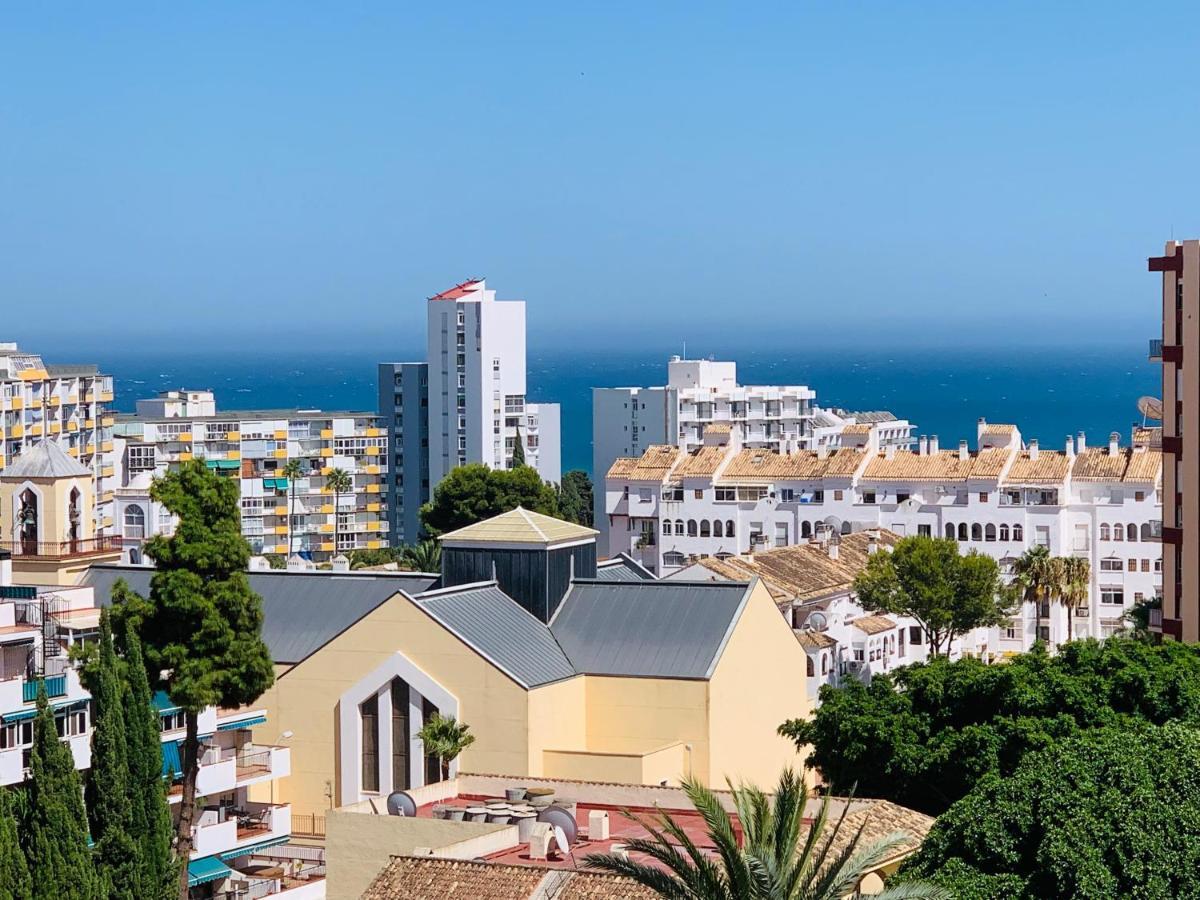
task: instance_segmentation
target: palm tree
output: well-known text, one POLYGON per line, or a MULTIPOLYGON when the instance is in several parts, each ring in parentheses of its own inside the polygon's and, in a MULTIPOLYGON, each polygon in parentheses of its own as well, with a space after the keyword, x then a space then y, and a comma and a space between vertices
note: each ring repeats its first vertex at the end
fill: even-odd
POLYGON ((436 539, 427 539, 415 545, 405 547, 402 552, 402 562, 411 569, 418 572, 432 573, 441 571, 441 545, 436 539))
POLYGON ((1062 575, 1061 600, 1068 609, 1068 635, 1073 638, 1073 617, 1076 609, 1085 604, 1089 596, 1091 577, 1090 561, 1085 557, 1071 556, 1061 558, 1062 575))
POLYGON ((351 475, 341 468, 332 468, 326 476, 326 487, 331 490, 334 496, 334 544, 333 555, 337 556, 340 534, 340 519, 339 514, 340 496, 352 490, 353 482, 351 475))
POLYGON ((1059 559, 1051 556, 1047 547, 1042 545, 1035 545, 1024 552, 1014 565, 1015 583, 1019 585, 1021 597, 1024 601, 1032 602, 1035 607, 1037 631, 1040 636, 1042 620, 1042 603, 1048 604, 1061 596, 1062 576, 1062 565, 1059 559))
POLYGON ((296 481, 305 471, 299 459, 289 459, 282 468, 283 475, 287 477, 289 489, 288 530, 288 548, 289 558, 294 552, 292 517, 295 513, 296 481))
MULTIPOLYGON (((802 779, 789 769, 782 774, 773 798, 752 786, 731 787, 734 808, 744 836, 739 846, 733 818, 711 790, 691 778, 683 780, 684 791, 704 821, 709 839, 716 850, 715 859, 700 850, 684 828, 664 812, 642 824, 651 837, 626 841, 627 852, 651 858, 656 866, 609 854, 589 855, 588 866, 628 877, 670 900, 838 900, 855 894, 862 879, 894 855, 907 837, 899 832, 860 848, 861 830, 839 841, 850 804, 846 803, 831 832, 825 832, 830 818, 830 797, 826 795, 815 820, 805 835, 804 822, 807 794, 802 779)), ((942 889, 924 882, 909 882, 874 896, 881 898, 942 898, 950 895, 942 889)))
POLYGON ((416 735, 422 741, 425 753, 438 759, 440 765, 442 781, 448 780, 450 763, 475 742, 475 737, 469 733, 469 725, 458 722, 451 716, 444 717, 435 711, 416 735))

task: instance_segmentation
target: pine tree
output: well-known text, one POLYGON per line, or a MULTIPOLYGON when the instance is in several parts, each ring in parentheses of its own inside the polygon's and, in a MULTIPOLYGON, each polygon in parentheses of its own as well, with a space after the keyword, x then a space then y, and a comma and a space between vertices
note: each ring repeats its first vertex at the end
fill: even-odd
MULTIPOLYGON (((158 568, 151 580, 149 598, 141 598, 123 586, 114 592, 113 618, 121 623, 132 622, 142 642, 149 671, 158 675, 156 682, 184 712, 185 736, 182 747, 183 789, 174 845, 176 860, 188 860, 192 846, 199 750, 198 714, 209 706, 233 707, 253 702, 274 682, 271 655, 260 637, 263 617, 261 599, 250 588, 246 572, 251 550, 241 534, 239 484, 209 471, 202 461, 192 460, 155 482, 150 495, 180 520, 173 536, 156 535, 145 549, 158 568)), ((178 892, 179 900, 188 900, 187 865, 180 865, 178 892)))
POLYGON ((526 465, 526 458, 523 440, 519 428, 516 428, 513 450, 511 460, 511 468, 515 469, 526 465))
POLYGON ((96 863, 105 880, 105 895, 111 900, 136 900, 143 896, 140 887, 140 869, 134 837, 130 791, 130 771, 125 718, 126 691, 114 645, 108 614, 106 610, 101 612, 98 654, 84 669, 86 686, 92 694, 94 725, 92 744, 92 764, 86 792, 87 805, 96 852, 96 863))
POLYGON ((34 876, 32 887, 27 896, 33 900, 100 900, 100 882, 88 843, 88 830, 81 782, 70 750, 58 737, 54 715, 50 708, 43 685, 39 689, 31 754, 30 805, 26 850, 27 865, 34 876))
POLYGON ((138 838, 142 894, 147 900, 169 900, 178 893, 178 869, 172 858, 173 825, 162 772, 162 751, 159 716, 153 705, 151 690, 140 640, 131 623, 127 622, 123 634, 127 742, 129 753, 129 782, 131 805, 131 833, 138 838))
POLYGON ((32 884, 29 870, 19 839, 19 830, 13 802, 12 791, 8 789, 0 789, 0 900, 23 900, 32 894, 32 884))

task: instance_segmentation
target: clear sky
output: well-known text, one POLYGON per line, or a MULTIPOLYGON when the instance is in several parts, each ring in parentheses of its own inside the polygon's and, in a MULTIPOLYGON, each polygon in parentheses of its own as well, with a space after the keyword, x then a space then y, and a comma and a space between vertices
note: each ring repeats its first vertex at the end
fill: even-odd
POLYGON ((638 346, 646 335, 752 343, 1140 340, 1157 330, 1155 281, 1144 265, 1168 237, 1200 237, 1197 92, 1200 22, 1182 8, 1126 3, 888 3, 323 3, 271 2, 6 4, 0 24, 0 335, 33 344, 55 334, 137 348, 151 334, 167 345, 272 343, 293 334, 300 346, 414 344, 426 296, 468 276, 485 275, 502 296, 528 299, 531 345, 638 346))

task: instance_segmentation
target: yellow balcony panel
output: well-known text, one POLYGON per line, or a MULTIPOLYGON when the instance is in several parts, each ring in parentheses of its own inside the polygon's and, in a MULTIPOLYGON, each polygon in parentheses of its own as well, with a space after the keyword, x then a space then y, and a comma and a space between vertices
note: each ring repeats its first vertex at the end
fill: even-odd
POLYGON ((371 540, 373 541, 368 541, 367 545, 368 549, 381 549, 383 542, 378 540, 371 540))
POLYGON ((334 545, 332 541, 328 542, 324 542, 320 544, 320 550, 325 551, 333 551, 334 545))
POLYGON ((89 418, 84 421, 84 428, 88 430, 94 429, 95 425, 95 420, 89 418))
POLYGON ((319 529, 321 533, 333 533, 334 527, 332 523, 328 523, 319 525, 319 529))
POLYGON ((105 528, 109 528, 113 526, 113 519, 109 516, 105 516, 102 520, 101 525, 105 528))
POLYGON ((333 429, 322 429, 320 432, 320 437, 323 439, 333 439, 333 429))
POLYGON ((320 512, 324 514, 329 514, 333 513, 334 509, 333 504, 325 504, 320 507, 320 512))
POLYGON ((24 398, 19 396, 15 396, 11 398, 10 407, 11 410, 20 410, 24 408, 24 398))
POLYGON ((240 432, 235 430, 226 433, 226 439, 232 441, 236 440, 240 440, 240 432))
POLYGON ((26 382, 47 380, 49 376, 47 371, 43 369, 27 369, 19 373, 19 378, 26 382))
POLYGON ((236 450, 231 450, 226 452, 226 459, 235 460, 239 460, 241 457, 240 451, 236 450))
POLYGON ((366 431, 366 437, 377 437, 381 436, 381 430, 377 428, 368 428, 366 431))
POLYGON ((366 449, 366 454, 371 456, 380 454, 381 448, 377 446, 367 446, 366 449))
POLYGON ((79 430, 79 426, 78 422, 74 420, 70 420, 67 424, 68 432, 76 432, 79 430))
POLYGON ((328 494, 332 493, 331 489, 327 486, 323 486, 318 490, 322 494, 328 494))
POLYGON ((77 394, 69 394, 66 401, 69 404, 75 404, 79 403, 77 394))
POLYGON ((57 434, 61 433, 62 427, 58 422, 50 422, 50 434, 57 434))
MULTIPOLYGON (((112 416, 101 416, 101 423, 103 427, 112 427, 115 422, 115 418, 112 416)), ((190 432, 181 436, 181 439, 190 441, 192 438, 190 432)))
POLYGON ((367 504, 367 512, 379 512, 381 508, 381 503, 377 502, 371 502, 367 504))
POLYGON ((376 483, 377 484, 368 484, 365 489, 367 493, 374 494, 380 493, 380 485, 376 483))
POLYGON ((274 439, 279 440, 287 440, 288 434, 286 429, 279 429, 274 431, 274 439))
POLYGON ((323 447, 320 452, 321 457, 326 458, 331 458, 334 454, 333 448, 329 447, 323 447))
POLYGON ((367 474, 371 474, 375 475, 379 474, 380 470, 379 465, 371 464, 364 467, 363 471, 367 474))
POLYGON ((99 402, 106 402, 104 403, 112 402, 114 398, 113 391, 101 391, 99 394, 99 402))
POLYGON ((288 454, 286 448, 282 449, 276 449, 274 452, 274 457, 278 459, 286 459, 288 454))
POLYGON ((29 433, 32 436, 41 436, 43 432, 42 424, 38 423, 30 426, 29 433))
POLYGON ((115 476, 115 470, 113 466, 103 466, 101 469, 101 477, 107 478, 115 476))
POLYGON ((182 432, 177 437, 177 441, 182 442, 187 442, 189 443, 193 441, 193 436, 191 432, 182 432))
POLYGON ((286 506, 277 506, 273 508, 273 514, 276 516, 285 516, 288 514, 288 510, 286 506))
POLYGON ((332 471, 332 467, 328 466, 321 468, 320 473, 323 476, 328 476, 332 471))
POLYGON ((113 441, 101 441, 101 452, 113 452, 113 441))
POLYGON ((52 395, 49 402, 49 406, 53 407, 57 407, 61 406, 61 398, 56 395, 52 395))
POLYGON ((180 461, 185 461, 190 460, 194 458, 194 453, 183 451, 185 452, 180 452, 179 457, 180 461))
POLYGON ((67 452, 70 456, 78 458, 79 452, 77 447, 70 447, 67 452))
POLYGON ((0 456, 0 469, 4 468, 6 463, 4 457, 0 456))
POLYGON ((19 423, 15 424, 9 429, 8 436, 14 438, 22 437, 24 434, 24 426, 19 423))
POLYGON ((284 525, 280 525, 275 527, 275 534, 288 534, 288 526, 284 525))

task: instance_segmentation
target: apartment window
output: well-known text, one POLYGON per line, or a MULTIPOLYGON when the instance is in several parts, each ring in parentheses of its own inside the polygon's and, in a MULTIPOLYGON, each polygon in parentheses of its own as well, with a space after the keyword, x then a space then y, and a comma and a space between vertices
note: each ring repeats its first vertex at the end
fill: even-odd
POLYGON ((788 527, 786 522, 777 522, 775 526, 774 546, 779 547, 786 547, 788 544, 788 527))
POLYGON ((907 501, 911 496, 910 492, 898 491, 896 497, 896 501, 898 504, 907 501))
POLYGON ((1124 603, 1124 597, 1123 588, 1118 586, 1102 586, 1100 600, 1101 604, 1122 606, 1124 603))
POLYGON ((922 628, 919 626, 909 626, 909 641, 910 645, 922 645, 924 638, 922 628))
POLYGON ((684 565, 685 559, 682 553, 672 551, 664 554, 663 559, 663 565, 671 567, 680 567, 684 565))
POLYGON ((752 486, 748 487, 737 487, 737 499, 740 501, 757 501, 766 497, 768 489, 764 486, 752 486))
POLYGON ((1112 533, 1112 540, 1119 542, 1123 542, 1124 538, 1124 529, 1122 525, 1118 523, 1113 526, 1112 533))
POLYGON ((932 526, 928 524, 919 524, 917 532, 919 537, 932 537, 932 526))
POLYGON ((736 488, 730 487, 715 487, 715 499, 718 501, 732 501, 736 500, 736 488))
POLYGON ((1135 501, 1140 502, 1145 500, 1145 491, 1135 491, 1135 501))
POLYGON ((844 493, 843 490, 834 490, 834 497, 835 501, 839 501, 843 500, 844 493))
MULTIPOLYGON (((702 500, 704 496, 704 492, 703 489, 694 489, 694 498, 698 500, 702 500)), ((682 500, 682 496, 680 496, 679 500, 682 500)))
POLYGON ((651 502, 652 498, 652 490, 648 487, 641 487, 638 492, 640 502, 651 502))
POLYGON ((1123 560, 1116 558, 1106 558, 1100 560, 1100 571, 1105 572, 1121 572, 1124 568, 1123 560))
POLYGON ((1141 572, 1146 573, 1150 573, 1150 560, 1147 558, 1143 558, 1141 561, 1141 572))
POLYGON ((378 710, 378 695, 374 695, 360 705, 362 752, 361 790, 379 792, 379 733, 378 710))
POLYGON ((1137 558, 1130 558, 1128 561, 1128 570, 1131 572, 1137 572, 1137 558))
POLYGON ((862 503, 868 505, 872 505, 876 503, 876 493, 873 491, 862 491, 862 503))
POLYGON ((135 505, 128 505, 124 511, 124 537, 132 539, 142 539, 145 535, 145 513, 141 506, 135 505))
POLYGON ((985 491, 983 492, 979 492, 978 498, 980 503, 988 503, 990 494, 985 491))
POLYGON ((154 445, 132 445, 128 447, 127 459, 128 469, 132 472, 154 470, 156 466, 154 445))
POLYGON ((780 498, 781 502, 792 502, 794 499, 794 489, 790 488, 784 488, 780 490, 780 498))
POLYGON ((663 501, 678 502, 684 501, 684 492, 682 486, 669 486, 664 489, 663 496, 663 501))
POLYGON ((409 685, 399 678, 393 678, 390 689, 391 699, 392 790, 407 789, 410 785, 409 756, 409 685))
POLYGON ((160 729, 164 732, 179 730, 185 728, 186 724, 185 714, 182 710, 165 713, 160 716, 160 729))
POLYGON ((864 649, 854 649, 854 659, 859 662, 864 661, 864 649))
POLYGON ((1017 629, 1015 623, 1011 620, 1007 620, 1004 625, 1004 635, 1006 639, 1013 640, 1017 638, 1017 629))

